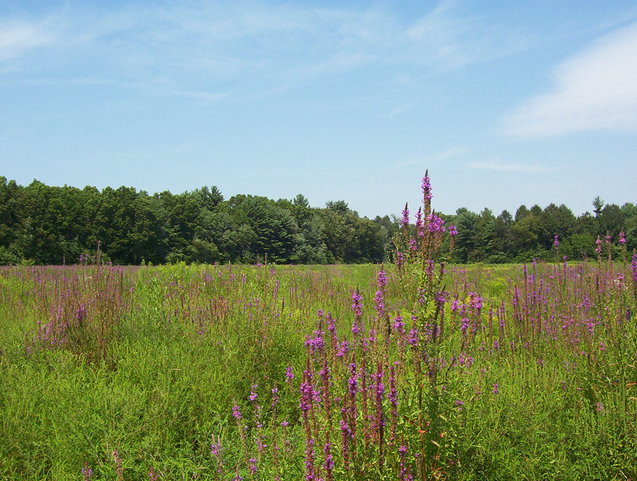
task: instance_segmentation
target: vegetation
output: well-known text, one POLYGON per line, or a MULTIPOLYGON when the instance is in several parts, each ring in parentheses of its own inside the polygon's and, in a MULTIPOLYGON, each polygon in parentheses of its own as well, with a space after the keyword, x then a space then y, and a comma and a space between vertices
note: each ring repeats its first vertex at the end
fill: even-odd
MULTIPOLYGON (((396 266, 169 265, 161 267, 118 267, 102 263, 100 251, 88 264, 50 267, 4 267, 0 277, 0 478, 16 480, 162 480, 185 479, 216 480, 560 480, 637 479, 637 324, 637 256, 630 257, 625 244, 600 242, 593 261, 571 264, 534 262, 523 265, 447 267, 440 261, 460 238, 431 209, 431 185, 423 181, 424 206, 411 226, 408 211, 394 240, 396 266)), ((559 240, 552 249, 559 258, 559 240)))
MULTIPOLYGON (((99 242, 104 256, 115 264, 128 265, 176 263, 248 263, 265 262, 283 264, 377 263, 395 261, 393 240, 400 227, 400 220, 387 216, 370 219, 358 215, 343 201, 328 202, 325 208, 313 208, 302 194, 291 200, 282 199, 275 201, 262 196, 236 195, 226 201, 216 187, 199 189, 181 194, 161 193, 153 195, 128 187, 97 189, 93 187, 52 187, 36 181, 25 187, 0 176, 0 264, 72 264, 96 249, 99 242)), ((529 262, 532 258, 554 260, 553 239, 558 234, 561 244, 561 254, 573 259, 595 256, 594 243, 598 235, 603 239, 608 235, 615 241, 624 232, 629 251, 637 247, 637 206, 628 202, 621 207, 611 204, 607 205, 598 197, 593 201, 594 213, 577 217, 564 205, 519 207, 513 217, 507 210, 496 216, 487 208, 478 214, 461 207, 454 215, 441 215, 448 225, 455 224, 458 230, 455 249, 450 260, 456 263, 476 263, 529 262)))

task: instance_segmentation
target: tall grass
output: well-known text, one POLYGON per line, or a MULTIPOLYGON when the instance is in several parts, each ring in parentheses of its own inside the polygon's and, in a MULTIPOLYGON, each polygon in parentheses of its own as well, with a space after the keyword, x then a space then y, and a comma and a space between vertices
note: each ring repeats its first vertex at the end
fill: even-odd
POLYGON ((414 229, 407 220, 397 241, 397 266, 176 266, 123 268, 98 264, 41 268, 7 268, 0 271, 0 479, 102 480, 183 479, 326 480, 556 480, 637 479, 637 328, 635 322, 637 268, 626 261, 613 264, 602 251, 597 262, 495 267, 484 266, 450 267, 442 264, 441 238, 449 232, 431 210, 429 183, 423 183, 424 203, 414 229))

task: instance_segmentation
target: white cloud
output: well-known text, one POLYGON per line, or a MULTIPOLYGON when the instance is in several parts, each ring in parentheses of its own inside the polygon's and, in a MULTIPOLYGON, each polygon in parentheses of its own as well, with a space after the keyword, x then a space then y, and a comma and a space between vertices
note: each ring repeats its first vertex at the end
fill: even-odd
MULTIPOLYGON (((338 6, 322 7, 265 1, 207 2, 196 0, 191 2, 148 6, 131 4, 109 9, 78 4, 50 20, 62 30, 59 41, 64 48, 65 62, 82 62, 89 58, 100 57, 101 64, 115 75, 131 77, 152 77, 165 82, 194 73, 214 79, 263 77, 275 83, 284 78, 298 83, 317 76, 373 66, 402 66, 412 73, 415 66, 425 74, 449 70, 510 53, 524 44, 524 36, 463 12, 460 4, 444 0, 423 15, 407 21, 400 19, 383 3, 361 8, 338 6)), ((24 24, 13 29, 0 29, 0 58, 15 55, 31 47, 44 44, 49 39, 42 30, 32 25, 24 24)))
POLYGON ((632 132, 637 131, 637 22, 602 37, 588 48, 563 63, 554 70, 555 85, 551 91, 531 99, 524 103, 511 115, 502 121, 501 128, 507 135, 523 138, 554 136, 577 132, 604 130, 632 132))
POLYGON ((36 24, 21 22, 4 22, 0 24, 0 61, 15 58, 20 56, 31 49, 49 44, 53 41, 53 36, 45 31, 43 28, 36 24))
POLYGON ((555 171, 557 168, 546 167, 533 164, 502 163, 500 160, 493 160, 491 161, 483 162, 479 161, 469 162, 467 166, 474 169, 488 170, 519 173, 546 173, 555 171))
POLYGON ((423 165, 442 161, 451 159, 455 157, 461 156, 467 152, 467 148, 460 146, 455 146, 450 148, 443 151, 421 157, 416 159, 410 160, 397 164, 399 167, 411 165, 423 165))

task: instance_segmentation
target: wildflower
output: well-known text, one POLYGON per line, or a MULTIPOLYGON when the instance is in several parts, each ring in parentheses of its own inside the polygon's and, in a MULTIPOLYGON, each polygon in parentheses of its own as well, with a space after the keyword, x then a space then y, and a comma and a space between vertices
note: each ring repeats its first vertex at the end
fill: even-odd
POLYGON ((258 385, 254 384, 251 387, 251 393, 249 397, 250 401, 254 401, 258 398, 258 394, 256 392, 258 385))
POLYGON ((235 419, 237 419, 237 420, 242 418, 242 415, 240 411, 240 407, 238 405, 234 405, 232 409, 232 414, 235 419))
POLYGON ((427 228, 430 233, 441 233, 445 231, 444 225, 445 221, 438 216, 432 213, 426 217, 427 223, 427 228))
POLYGON ((448 232, 451 237, 455 237, 459 234, 455 225, 450 225, 448 228, 448 232))
POLYGON ((347 353, 349 349, 349 345, 348 341, 342 341, 339 345, 339 346, 336 352, 336 357, 342 357, 347 353))
POLYGON ((314 390, 312 386, 309 382, 304 381, 300 387, 301 399, 299 405, 300 408, 304 413, 310 410, 312 405, 312 401, 315 396, 314 390))
POLYGON ((382 268, 381 269, 377 275, 377 283, 378 287, 382 289, 386 285, 387 281, 387 279, 386 274, 382 268))
POLYGON ((424 197, 428 201, 432 199, 432 189, 429 176, 427 170, 422 180, 422 184, 421 186, 424 197))
POLYGON ((257 470, 257 460, 254 458, 250 458, 249 461, 249 468, 252 475, 254 476, 257 470))
POLYGON ((293 369, 291 366, 287 366, 289 367, 286 367, 286 372, 285 374, 286 378, 286 382, 291 382, 295 377, 294 372, 293 374, 293 369))
POLYGON ((409 335, 407 341, 410 345, 414 346, 418 344, 418 341, 419 337, 417 328, 412 328, 409 333, 409 335))
POLYGON ((597 238, 595 242, 596 248, 595 246, 595 251, 597 254, 601 254, 602 250, 602 242, 599 236, 597 236, 597 238))
POLYGON ((90 481, 93 475, 93 471, 92 470, 88 465, 89 464, 85 463, 84 467, 82 467, 81 471, 84 481, 90 481))
POLYGON ((159 480, 159 476, 158 475, 155 471, 153 467, 151 466, 148 473, 148 477, 149 481, 157 481, 159 480))
POLYGON ((397 332, 401 333, 401 334, 405 332, 404 330, 404 326, 403 317, 399 315, 395 317, 393 327, 397 332))
POLYGON ((324 446, 323 450, 325 454, 324 467, 325 471, 331 475, 331 473, 334 467, 334 463, 332 454, 331 453, 331 444, 327 442, 324 446))
POLYGON ((558 249, 560 244, 559 237, 557 234, 555 234, 553 242, 553 247, 556 249, 558 249))
POLYGON ((493 386, 492 393, 495 394, 499 394, 499 384, 497 383, 496 382, 493 386))
POLYGON ((354 310, 356 317, 360 317, 362 314, 362 295, 361 297, 358 291, 357 291, 352 294, 352 309, 354 310))
POLYGON ((468 318, 464 317, 463 317, 461 321, 461 328, 463 335, 465 335, 470 324, 470 320, 468 318))
POLYGON ((383 291, 382 290, 378 290, 375 295, 375 304, 374 308, 382 318, 383 314, 384 316, 385 307, 383 295, 383 291))
POLYGON ((625 245, 626 243, 625 235, 623 231, 624 230, 620 231, 618 238, 618 243, 621 245, 625 245))
POLYGON ((409 225, 409 213, 408 204, 405 204, 405 208, 403 209, 402 214, 401 224, 403 228, 407 228, 409 225))
POLYGON ((211 454, 215 456, 220 456, 222 448, 220 444, 218 443, 212 443, 211 446, 211 454))
POLYGON ((422 210, 420 207, 416 214, 416 221, 415 225, 418 237, 424 237, 424 225, 422 217, 422 210))

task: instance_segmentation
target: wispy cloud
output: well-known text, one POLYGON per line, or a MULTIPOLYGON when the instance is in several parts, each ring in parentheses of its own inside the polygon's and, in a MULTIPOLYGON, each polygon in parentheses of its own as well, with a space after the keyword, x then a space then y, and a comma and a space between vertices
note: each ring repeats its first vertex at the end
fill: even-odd
POLYGON ((488 170, 497 171, 519 173, 546 173, 555 171, 557 169, 553 167, 547 167, 534 164, 504 163, 499 160, 493 160, 484 162, 480 161, 476 161, 467 163, 467 167, 474 169, 488 170))
POLYGON ((555 136, 578 132, 603 130, 633 132, 637 131, 637 21, 603 37, 588 48, 563 63, 554 70, 554 87, 547 93, 531 99, 524 103, 511 115, 502 120, 500 128, 507 135, 520 138, 555 136))
POLYGON ((0 61, 18 57, 31 49, 49 44, 54 40, 54 36, 40 25, 35 23, 12 21, 0 22, 0 61))
POLYGON ((461 156, 467 152, 466 148, 462 146, 455 146, 450 148, 443 151, 398 163, 397 166, 399 167, 413 165, 421 165, 425 166, 429 164, 447 160, 457 157, 461 156))
MULTIPOLYGON (((346 6, 324 6, 266 1, 209 2, 196 0, 189 2, 151 4, 126 4, 106 9, 97 4, 74 4, 55 20, 59 35, 56 39, 58 66, 66 71, 81 71, 83 77, 105 78, 131 85, 144 84, 168 95, 186 92, 227 92, 226 86, 231 84, 236 98, 278 91, 337 74, 389 67, 396 79, 402 72, 413 78, 447 71, 507 54, 523 45, 525 37, 517 32, 489 24, 489 20, 465 14, 459 3, 445 0, 415 19, 403 20, 381 3, 361 8, 346 6)), ((0 30, 0 60, 25 54, 31 49, 51 42, 52 37, 37 27, 38 17, 31 22, 0 30)), ((34 61, 32 70, 41 80, 48 72, 34 61)))

